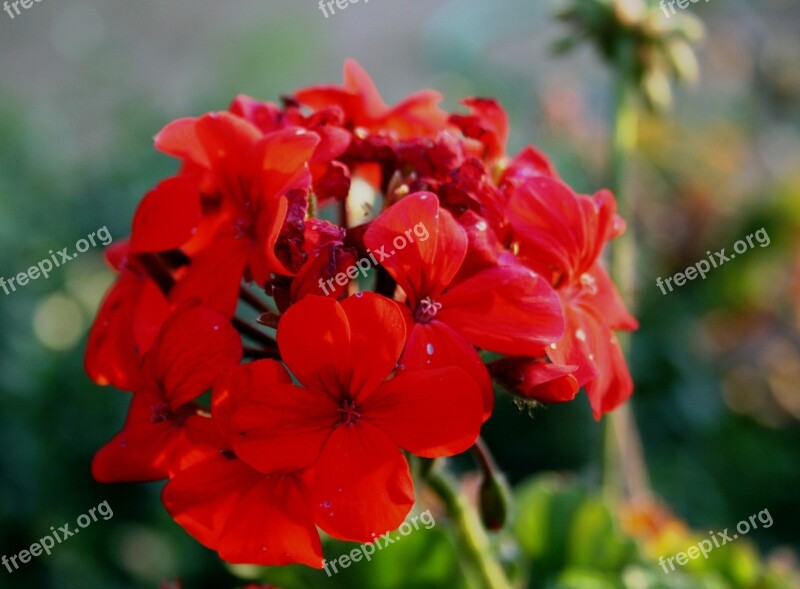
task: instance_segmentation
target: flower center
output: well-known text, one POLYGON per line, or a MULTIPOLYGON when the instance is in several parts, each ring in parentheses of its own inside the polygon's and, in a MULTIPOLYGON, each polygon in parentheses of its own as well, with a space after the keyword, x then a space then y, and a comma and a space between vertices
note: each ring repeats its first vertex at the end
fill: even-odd
POLYGON ((580 276, 580 283, 583 290, 589 294, 593 296, 597 294, 598 290, 597 284, 595 278, 587 273, 585 273, 580 276))
POLYGON ((346 399, 338 410, 342 417, 338 425, 349 425, 358 421, 362 417, 354 401, 350 399, 346 399))
POLYGON ((170 408, 166 403, 161 403, 156 405, 151 406, 152 415, 151 420, 152 423, 161 423, 165 421, 169 421, 180 424, 184 421, 184 417, 170 408))
POLYGON ((420 301, 414 313, 414 318, 417 323, 427 323, 433 319, 442 308, 442 304, 431 300, 430 297, 426 297, 420 301))

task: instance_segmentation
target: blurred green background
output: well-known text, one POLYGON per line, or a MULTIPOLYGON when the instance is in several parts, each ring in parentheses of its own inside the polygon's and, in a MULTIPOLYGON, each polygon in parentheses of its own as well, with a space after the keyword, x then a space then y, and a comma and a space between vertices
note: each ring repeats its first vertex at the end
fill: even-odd
MULTIPOLYGON (((511 151, 533 142, 553 158, 563 178, 587 193, 608 184, 612 78, 589 48, 558 58, 550 49, 566 30, 551 17, 558 4, 527 0, 372 0, 325 19, 314 0, 156 1, 44 0, 14 19, 0 12, 0 274, 9 277, 105 225, 116 239, 126 236, 140 196, 177 166, 152 148, 152 136, 171 119, 223 108, 239 92, 271 100, 305 85, 340 81, 342 61, 351 55, 365 65, 390 103, 424 86, 442 90, 449 110, 465 95, 496 95, 511 114, 511 151)), ((740 545, 758 549, 771 568, 791 568, 800 547, 800 147, 800 4, 790 0, 713 0, 688 6, 708 27, 700 52, 702 81, 678 92, 672 114, 646 118, 629 185, 640 203, 630 224, 639 238, 639 331, 633 340, 634 408, 654 492, 693 530, 721 530, 767 507, 775 525, 752 532, 740 545), (654 283, 764 226, 772 241, 664 297, 654 283)), ((203 549, 174 524, 159 502, 160 485, 100 485, 91 480, 91 455, 122 425, 128 396, 92 385, 82 371, 82 350, 92 317, 111 278, 95 248, 52 274, 0 299, 0 554, 12 555, 107 499, 115 514, 11 574, 0 568, 0 588, 156 588, 163 579, 183 578, 186 589, 227 588, 243 584, 213 553, 203 549)), ((502 397, 485 437, 513 484, 539 474, 521 487, 518 511, 530 525, 516 531, 523 551, 541 570, 563 570, 578 561, 582 572, 563 571, 556 587, 660 587, 651 570, 620 573, 630 558, 589 551, 594 557, 581 560, 581 542, 626 543, 605 516, 577 513, 598 480, 601 427, 593 421, 584 394, 575 403, 525 413, 502 397), (555 501, 548 520, 527 517, 555 501), (533 540, 539 533, 553 553, 544 556, 533 540), (573 523, 580 530, 558 550, 573 523)), ((461 587, 454 554, 441 527, 415 534, 372 563, 352 567, 342 579, 302 578, 292 569, 271 573, 288 587, 461 587)), ((737 587, 734 573, 703 583, 669 587, 737 587)), ((508 544, 509 562, 520 549, 508 544)), ((346 548, 333 546, 332 558, 346 548)))

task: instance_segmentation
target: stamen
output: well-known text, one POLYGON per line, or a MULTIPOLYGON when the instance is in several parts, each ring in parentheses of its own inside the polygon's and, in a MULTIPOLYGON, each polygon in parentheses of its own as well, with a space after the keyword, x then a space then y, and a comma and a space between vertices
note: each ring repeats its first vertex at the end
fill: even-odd
POLYGON ((421 300, 415 311, 414 316, 415 321, 419 323, 427 323, 433 319, 442 308, 442 304, 437 302, 433 302, 429 296, 421 300))

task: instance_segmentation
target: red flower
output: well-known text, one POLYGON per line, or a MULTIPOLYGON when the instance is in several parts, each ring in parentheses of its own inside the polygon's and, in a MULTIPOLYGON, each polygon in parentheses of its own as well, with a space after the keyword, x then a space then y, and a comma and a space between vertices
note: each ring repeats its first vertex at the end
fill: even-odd
POLYGON ((542 175, 530 177, 512 192, 509 202, 509 216, 518 250, 518 258, 528 266, 550 279, 564 302, 566 326, 563 338, 548 349, 548 356, 557 364, 578 366, 574 374, 581 386, 585 386, 596 418, 618 406, 630 396, 633 385, 614 330, 635 330, 639 325, 627 311, 600 260, 605 243, 624 231, 624 224, 616 213, 616 203, 611 192, 603 191, 592 197, 577 195, 564 182, 542 175))
POLYGON ((212 450, 207 443, 211 422, 193 401, 211 387, 215 379, 225 370, 239 364, 242 354, 240 337, 225 317, 209 309, 193 305, 178 311, 164 324, 154 345, 145 357, 142 373, 142 380, 133 397, 123 430, 97 452, 92 465, 93 477, 102 482, 157 480, 169 476, 195 462, 212 450))
MULTIPOLYGON (((246 271, 258 284, 263 285, 273 272, 289 276, 294 272, 276 255, 276 247, 290 206, 285 195, 293 189, 309 190, 311 179, 307 164, 320 140, 318 135, 301 129, 286 129, 265 135, 257 128, 239 117, 226 113, 214 113, 195 119, 182 119, 167 126, 156 138, 156 145, 164 152, 181 158, 207 173, 214 198, 205 206, 215 212, 206 217, 207 228, 201 235, 211 243, 199 245, 186 275, 176 286, 172 299, 177 302, 198 298, 206 305, 232 316, 235 309, 241 281, 246 271)), ((184 223, 175 223, 173 228, 176 232, 184 223)))
POLYGON ((455 114, 450 116, 450 122, 460 128, 465 137, 479 142, 482 148, 477 155, 493 163, 504 156, 509 133, 509 126, 507 114, 495 99, 479 98, 469 98, 461 102, 470 108, 470 115, 455 114))
POLYGON ((223 376, 214 389, 212 399, 212 421, 216 428, 215 452, 191 467, 177 473, 164 488, 162 499, 168 511, 185 530, 205 546, 218 551, 221 558, 229 562, 268 565, 302 563, 320 569, 323 563, 320 539, 314 524, 314 512, 309 489, 310 471, 287 473, 263 474, 238 458, 233 451, 233 443, 238 436, 230 421, 237 409, 264 396, 275 386, 290 386, 292 381, 284 368, 276 361, 266 360, 246 365, 223 376))
POLYGON ((103 301, 88 338, 85 360, 85 369, 94 382, 130 391, 138 387, 141 380, 140 368, 142 356, 149 350, 169 312, 169 305, 159 288, 148 276, 145 270, 130 254, 128 242, 121 242, 107 249, 106 256, 112 266, 122 273, 103 301))
POLYGON ((538 355, 549 344, 561 338, 564 328, 559 299, 547 282, 522 266, 492 267, 478 272, 458 283, 454 282, 467 253, 467 234, 446 210, 440 209, 437 196, 426 193, 411 194, 391 207, 375 220, 364 236, 368 249, 386 256, 381 263, 401 287, 407 298, 406 316, 412 327, 402 363, 406 369, 457 365, 467 370, 480 385, 484 396, 484 417, 488 418, 494 404, 491 383, 485 366, 472 346, 504 354, 519 355, 538 355), (412 229, 420 226, 431 234, 425 241, 419 235, 406 247, 399 249, 397 236, 414 236, 412 229))
POLYGON ((429 90, 419 92, 409 97, 393 108, 385 103, 370 77, 355 60, 350 59, 345 62, 344 71, 344 86, 318 86, 297 91, 294 95, 297 101, 314 109, 322 109, 332 106, 338 106, 344 113, 346 126, 352 130, 361 129, 378 134, 385 133, 394 134, 399 138, 434 135, 446 126, 447 114, 436 106, 442 101, 442 96, 437 92, 429 90))
POLYGON ((407 372, 386 380, 394 370, 405 343, 405 322, 397 304, 376 294, 366 293, 337 302, 321 297, 307 297, 286 312, 278 327, 278 341, 284 362, 305 388, 287 384, 268 385, 252 382, 264 392, 235 413, 234 424, 241 434, 233 450, 243 460, 264 473, 290 473, 313 465, 315 472, 312 495, 316 510, 316 522, 323 530, 340 539, 365 542, 400 525, 415 502, 408 464, 400 448, 422 457, 452 456, 469 448, 477 439, 481 422, 481 403, 478 388, 465 372, 455 367, 407 372))

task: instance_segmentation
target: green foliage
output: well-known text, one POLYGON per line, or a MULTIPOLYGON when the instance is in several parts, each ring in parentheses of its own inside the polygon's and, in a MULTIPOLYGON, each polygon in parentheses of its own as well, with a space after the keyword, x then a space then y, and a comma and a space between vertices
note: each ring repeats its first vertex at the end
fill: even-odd
MULTIPOLYGON (((649 538, 637 537, 624 530, 620 522, 625 506, 615 506, 576 482, 553 474, 545 474, 521 483, 515 491, 519 516, 513 528, 515 536, 530 568, 528 587, 552 589, 779 589, 791 587, 797 582, 800 571, 790 569, 782 570, 772 562, 764 562, 748 540, 740 539, 712 550, 708 559, 689 560, 685 566, 673 570, 660 562, 654 551, 670 546, 676 551, 658 554, 666 558, 697 544, 706 535, 686 532, 671 544, 649 538)), ((667 526, 678 520, 662 520, 666 536, 667 526)))

